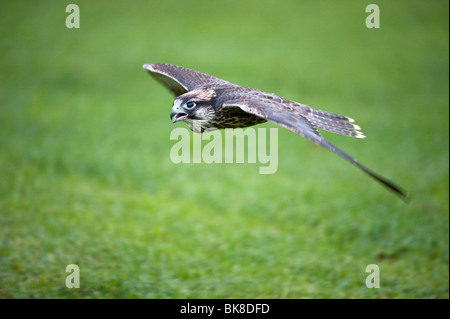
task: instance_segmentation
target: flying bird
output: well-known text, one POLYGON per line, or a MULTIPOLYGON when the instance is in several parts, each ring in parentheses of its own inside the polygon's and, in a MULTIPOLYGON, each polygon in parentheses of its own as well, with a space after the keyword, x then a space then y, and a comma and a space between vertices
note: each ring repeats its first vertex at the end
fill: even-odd
POLYGON ((395 193, 406 200, 407 196, 405 191, 388 180, 372 171, 352 157, 329 142, 319 134, 318 129, 358 138, 364 138, 359 126, 355 124, 353 118, 316 109, 309 106, 286 99, 277 95, 250 88, 240 86, 201 72, 170 64, 154 63, 156 64, 144 64, 143 67, 149 74, 166 87, 175 95, 170 117, 173 122, 184 121, 194 132, 201 132, 209 128, 242 128, 269 121, 309 139, 344 158, 395 193))

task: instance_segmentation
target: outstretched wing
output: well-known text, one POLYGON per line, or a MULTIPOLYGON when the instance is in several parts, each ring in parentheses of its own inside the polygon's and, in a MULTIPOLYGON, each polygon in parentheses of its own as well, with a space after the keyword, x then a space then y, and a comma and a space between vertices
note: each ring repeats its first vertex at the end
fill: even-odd
MULTIPOLYGON (((323 112, 306 106, 302 107, 295 107, 293 102, 271 95, 269 99, 266 93, 255 90, 239 92, 238 90, 231 90, 229 93, 223 94, 220 103, 221 107, 238 107, 244 111, 258 116, 263 118, 309 139, 344 158, 361 169, 370 176, 390 189, 399 195, 404 199, 407 199, 407 195, 402 189, 383 177, 377 174, 358 162, 358 161, 323 138, 318 132, 314 123, 314 116, 310 115, 316 112, 323 112), (287 104, 282 102, 289 102, 287 104)), ((347 123, 352 119, 337 114, 327 113, 339 117, 333 122, 338 123, 340 117, 341 121, 346 118, 347 123)), ((349 132, 358 132, 355 128, 349 132)), ((347 135, 358 137, 363 137, 352 134, 347 135)), ((331 115, 328 121, 332 122, 331 115)))
POLYGON ((149 74, 166 87, 176 96, 183 94, 196 88, 204 86, 211 87, 219 87, 228 85, 235 86, 235 85, 231 83, 204 73, 174 65, 158 63, 153 64, 144 64, 143 68, 147 70, 149 74))

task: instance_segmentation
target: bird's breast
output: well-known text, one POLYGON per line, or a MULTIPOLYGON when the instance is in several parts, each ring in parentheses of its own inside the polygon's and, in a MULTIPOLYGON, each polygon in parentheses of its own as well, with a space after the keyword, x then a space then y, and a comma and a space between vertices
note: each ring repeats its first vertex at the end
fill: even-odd
POLYGON ((241 128, 250 126, 266 122, 266 120, 262 118, 252 114, 243 111, 237 107, 228 107, 224 108, 221 108, 217 110, 214 117, 205 124, 210 125, 209 127, 212 127, 220 129, 223 128, 241 128))

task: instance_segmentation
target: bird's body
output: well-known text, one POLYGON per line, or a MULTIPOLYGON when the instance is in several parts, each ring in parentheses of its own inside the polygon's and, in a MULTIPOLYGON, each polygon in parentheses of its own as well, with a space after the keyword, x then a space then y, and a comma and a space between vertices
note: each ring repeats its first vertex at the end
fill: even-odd
POLYGON ((303 136, 341 156, 349 161, 402 197, 407 198, 405 192, 391 182, 373 172, 350 156, 330 143, 321 136, 317 128, 344 135, 360 138, 366 137, 360 132, 360 127, 354 124, 352 118, 312 108, 306 105, 255 89, 240 86, 204 73, 174 65, 155 63, 157 64, 145 64, 144 68, 156 79, 168 88, 176 96, 171 113, 172 122, 185 121, 192 130, 200 132, 210 128, 242 128, 270 121, 303 136))

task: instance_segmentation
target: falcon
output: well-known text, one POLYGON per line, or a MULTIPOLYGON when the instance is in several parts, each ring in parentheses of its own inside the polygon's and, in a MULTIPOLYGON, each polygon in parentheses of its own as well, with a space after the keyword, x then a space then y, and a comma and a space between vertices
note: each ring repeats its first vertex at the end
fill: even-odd
POLYGON ((352 157, 329 142, 319 134, 318 129, 358 138, 364 138, 359 126, 355 124, 353 118, 320 110, 287 99, 273 94, 250 88, 240 86, 201 72, 170 64, 154 63, 156 64, 144 64, 143 68, 148 71, 151 76, 170 90, 175 96, 170 116, 173 123, 183 121, 195 132, 202 132, 209 128, 242 128, 269 121, 296 133, 333 152, 347 160, 395 193, 406 200, 407 196, 405 191, 388 180, 372 171, 352 157))

